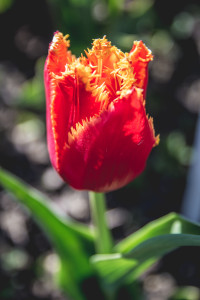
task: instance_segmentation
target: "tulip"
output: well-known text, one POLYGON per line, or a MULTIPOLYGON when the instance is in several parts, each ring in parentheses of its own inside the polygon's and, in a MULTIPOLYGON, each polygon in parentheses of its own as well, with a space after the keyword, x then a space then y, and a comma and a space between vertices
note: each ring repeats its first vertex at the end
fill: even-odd
POLYGON ((143 171, 148 157, 153 147, 158 144, 159 138, 155 136, 152 118, 147 117, 145 109, 145 99, 148 77, 148 64, 153 58, 150 50, 140 41, 135 41, 130 53, 124 53, 108 41, 105 36, 101 39, 95 39, 92 44, 92 48, 85 51, 85 55, 77 58, 68 50, 70 44, 68 37, 59 32, 56 32, 50 45, 44 73, 45 77, 47 132, 48 149, 52 165, 64 180, 75 189, 89 190, 99 192, 108 192, 125 186, 143 171))

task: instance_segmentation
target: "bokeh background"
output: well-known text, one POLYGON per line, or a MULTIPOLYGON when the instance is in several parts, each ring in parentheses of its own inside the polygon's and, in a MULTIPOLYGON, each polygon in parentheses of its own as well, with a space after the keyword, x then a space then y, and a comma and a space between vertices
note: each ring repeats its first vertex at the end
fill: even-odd
MULTIPOLYGON (((72 52, 78 56, 91 45, 92 39, 106 36, 112 43, 122 50, 127 52, 131 49, 133 41, 142 39, 154 54, 154 60, 149 67, 149 82, 147 94, 147 111, 154 119, 155 128, 161 139, 159 146, 153 149, 143 174, 126 187, 117 191, 107 194, 108 222, 116 241, 121 239, 145 224, 172 211, 180 212, 196 221, 200 221, 200 210, 198 206, 200 178, 198 169, 193 168, 198 165, 198 116, 200 105, 200 5, 199 0, 178 0, 174 1, 142 0, 0 0, 0 35, 1 39, 0 54, 0 165, 44 193, 65 213, 79 221, 90 224, 90 217, 87 193, 74 191, 65 184, 53 170, 50 164, 46 144, 45 113, 45 101, 43 81, 43 67, 49 44, 55 30, 70 34, 72 52), (195 191, 196 205, 191 196, 191 190, 195 191)), ((52 283, 52 275, 57 269, 57 258, 48 241, 28 213, 6 191, 0 190, 0 299, 19 300, 46 299, 66 299, 52 283)), ((200 269, 199 248, 183 247, 166 256, 140 280, 145 293, 145 299, 159 300, 170 299, 200 299, 200 269)))

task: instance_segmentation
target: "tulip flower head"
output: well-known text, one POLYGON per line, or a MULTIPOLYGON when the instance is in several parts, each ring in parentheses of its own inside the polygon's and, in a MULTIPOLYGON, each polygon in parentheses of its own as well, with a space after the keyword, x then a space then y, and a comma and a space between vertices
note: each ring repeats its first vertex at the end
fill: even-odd
POLYGON ((153 58, 150 50, 140 41, 135 41, 130 53, 124 53, 109 42, 105 36, 101 39, 95 39, 92 44, 92 48, 85 51, 85 55, 77 58, 68 50, 70 45, 68 37, 59 32, 56 32, 50 45, 47 59, 45 65, 45 78, 48 149, 53 166, 64 180, 76 189, 91 190, 99 192, 106 192, 120 188, 129 183, 144 170, 147 159, 153 147, 158 144, 158 137, 155 136, 152 118, 147 117, 145 109, 145 98, 148 76, 148 64, 153 58))

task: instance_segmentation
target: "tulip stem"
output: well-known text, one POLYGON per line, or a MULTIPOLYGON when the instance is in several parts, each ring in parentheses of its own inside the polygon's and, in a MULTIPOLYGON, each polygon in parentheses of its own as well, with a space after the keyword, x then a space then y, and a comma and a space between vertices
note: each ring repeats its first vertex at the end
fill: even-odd
POLYGON ((106 211, 105 196, 103 193, 89 192, 90 203, 91 215, 95 229, 95 240, 96 252, 99 254, 107 254, 112 253, 113 243, 112 237, 106 221, 106 217, 105 215, 106 211))

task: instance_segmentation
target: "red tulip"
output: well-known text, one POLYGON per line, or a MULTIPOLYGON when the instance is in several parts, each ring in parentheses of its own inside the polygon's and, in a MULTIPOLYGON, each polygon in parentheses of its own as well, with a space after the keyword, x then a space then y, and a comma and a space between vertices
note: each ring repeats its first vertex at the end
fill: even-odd
POLYGON ((155 137, 152 119, 146 115, 144 98, 146 91, 148 73, 147 68, 148 64, 152 59, 151 51, 140 41, 134 42, 132 50, 128 53, 124 53, 111 44, 105 37, 93 41, 93 48, 85 51, 86 55, 77 58, 68 51, 69 45, 68 36, 63 37, 62 33, 56 32, 50 45, 45 67, 45 78, 47 113, 47 126, 48 148, 52 164, 63 179, 76 189, 85 189, 100 192, 107 192, 122 187, 131 181, 143 171, 152 147, 158 144, 158 137, 155 137))

